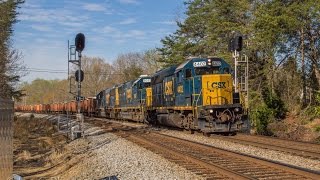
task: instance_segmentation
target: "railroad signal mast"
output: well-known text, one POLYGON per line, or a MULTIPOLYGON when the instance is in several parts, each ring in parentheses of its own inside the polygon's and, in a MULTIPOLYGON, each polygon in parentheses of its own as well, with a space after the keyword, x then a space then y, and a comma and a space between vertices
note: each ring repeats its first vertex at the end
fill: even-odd
POLYGON ((76 116, 79 127, 76 131, 71 131, 72 137, 71 135, 72 138, 75 133, 76 138, 80 137, 80 136, 84 137, 84 132, 83 125, 84 117, 82 113, 81 115, 81 100, 83 100, 83 98, 81 95, 81 82, 83 81, 84 77, 84 73, 81 69, 81 62, 82 52, 85 47, 85 38, 84 34, 80 33, 78 33, 75 38, 75 43, 74 45, 70 45, 68 40, 68 78, 70 85, 69 93, 73 94, 74 95, 77 102, 77 114, 76 116), (71 75, 70 68, 70 63, 74 65, 76 65, 78 70, 76 70, 74 76, 71 75), (76 87, 76 92, 72 91, 72 82, 73 78, 75 80, 77 88, 76 87))
POLYGON ((233 36, 230 41, 229 48, 229 49, 232 53, 232 54, 234 61, 234 81, 235 93, 239 93, 240 99, 244 104, 246 109, 248 109, 249 105, 249 94, 248 85, 249 69, 248 58, 245 54, 241 52, 243 48, 243 40, 244 38, 242 34, 238 32, 234 32, 233 36))

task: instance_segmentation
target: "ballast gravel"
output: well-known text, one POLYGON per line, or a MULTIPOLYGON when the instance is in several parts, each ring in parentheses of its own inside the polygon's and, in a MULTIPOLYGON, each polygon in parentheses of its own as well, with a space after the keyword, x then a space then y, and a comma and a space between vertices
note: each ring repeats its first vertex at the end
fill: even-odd
POLYGON ((160 133, 176 137, 205 144, 224 149, 242 153, 262 158, 296 166, 309 169, 311 170, 320 171, 320 161, 306 158, 281 152, 255 147, 248 145, 244 145, 226 141, 216 139, 204 136, 200 134, 188 134, 184 132, 172 130, 158 129, 154 129, 159 131, 160 133))
POLYGON ((60 179, 100 179, 115 176, 119 179, 197 179, 202 179, 202 178, 175 164, 167 160, 162 157, 147 150, 112 133, 100 134, 98 128, 90 128, 86 130, 88 134, 92 134, 84 140, 79 139, 79 141, 88 141, 86 142, 74 142, 74 146, 79 146, 79 144, 89 144, 90 155, 74 166, 59 176, 60 179), (98 135, 94 135, 96 131, 98 135))
MULTIPOLYGON (((195 174, 178 165, 167 160, 159 155, 153 153, 133 143, 111 133, 105 133, 98 127, 85 126, 87 127, 85 134, 89 135, 84 139, 78 139, 69 143, 67 149, 76 154, 81 154, 74 160, 78 162, 73 164, 69 168, 58 176, 59 179, 101 179, 114 176, 118 179, 202 179, 202 177, 195 174)), ((306 158, 281 152, 230 142, 203 136, 199 134, 189 134, 175 130, 169 130, 162 128, 150 128, 156 131, 164 134, 205 144, 220 148, 271 160, 317 171, 320 171, 320 161, 306 158)), ((145 125, 134 123, 122 122, 123 125, 136 127, 145 125)), ((55 118, 55 116, 46 116, 44 115, 40 118, 55 118)), ((26 116, 24 113, 22 116, 26 116)))

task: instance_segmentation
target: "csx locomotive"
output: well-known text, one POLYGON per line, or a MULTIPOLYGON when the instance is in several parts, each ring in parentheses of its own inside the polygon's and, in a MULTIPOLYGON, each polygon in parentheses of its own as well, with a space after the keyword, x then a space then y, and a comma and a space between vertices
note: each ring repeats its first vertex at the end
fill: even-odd
MULTIPOLYGON (((186 129, 192 131, 200 131, 204 133, 235 133, 243 129, 247 122, 246 112, 239 94, 235 92, 233 82, 230 65, 220 58, 212 57, 207 58, 190 58, 183 63, 177 66, 172 66, 165 69, 161 70, 150 76, 141 76, 135 80, 120 84, 102 91, 95 98, 87 99, 81 103, 82 111, 86 114, 99 116, 116 119, 122 119, 140 122, 164 125, 169 126, 186 129)), ((64 105, 51 111, 63 113, 70 112, 75 112, 75 108, 69 107, 68 102, 64 105)))

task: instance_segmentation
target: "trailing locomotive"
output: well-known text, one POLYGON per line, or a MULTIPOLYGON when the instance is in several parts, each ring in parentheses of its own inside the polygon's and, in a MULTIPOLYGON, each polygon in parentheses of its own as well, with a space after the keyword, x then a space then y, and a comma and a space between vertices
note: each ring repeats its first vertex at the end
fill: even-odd
MULTIPOLYGON (((165 69, 161 70, 150 76, 144 75, 136 80, 127 82, 101 91, 95 98, 88 99, 82 102, 82 111, 89 115, 95 115, 109 118, 130 120, 135 121, 170 126, 195 131, 200 131, 204 133, 234 133, 244 129, 248 119, 241 99, 239 93, 235 92, 232 78, 230 65, 220 58, 212 57, 207 58, 192 58, 177 66, 172 66, 165 69)), ((65 108, 63 109, 53 109, 48 111, 55 112, 66 112, 73 108, 65 108)))

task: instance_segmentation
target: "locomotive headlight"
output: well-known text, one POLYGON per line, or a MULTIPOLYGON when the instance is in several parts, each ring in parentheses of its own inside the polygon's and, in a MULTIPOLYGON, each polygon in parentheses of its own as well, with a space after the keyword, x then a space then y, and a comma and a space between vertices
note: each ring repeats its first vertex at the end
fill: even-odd
POLYGON ((211 61, 211 59, 208 59, 209 64, 211 61))
POLYGON ((208 111, 211 113, 213 113, 213 110, 211 109, 208 111))
POLYGON ((208 61, 208 65, 211 65, 210 61, 209 63, 208 61))
POLYGON ((241 110, 239 108, 235 108, 234 110, 235 112, 239 112, 241 110))

